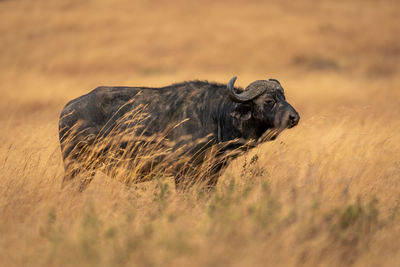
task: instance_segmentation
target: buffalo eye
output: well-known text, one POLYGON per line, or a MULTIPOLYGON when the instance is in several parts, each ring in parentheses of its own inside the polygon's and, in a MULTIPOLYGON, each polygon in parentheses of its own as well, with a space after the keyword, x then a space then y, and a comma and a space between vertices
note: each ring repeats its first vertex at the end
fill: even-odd
POLYGON ((271 99, 269 99, 265 101, 265 105, 269 106, 273 106, 275 103, 275 101, 271 99))

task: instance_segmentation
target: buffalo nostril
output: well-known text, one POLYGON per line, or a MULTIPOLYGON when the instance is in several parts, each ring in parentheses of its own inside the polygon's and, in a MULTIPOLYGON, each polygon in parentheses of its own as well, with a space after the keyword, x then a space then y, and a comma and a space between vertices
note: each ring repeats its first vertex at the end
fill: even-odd
POLYGON ((290 114, 289 116, 289 120, 292 127, 298 124, 300 118, 298 114, 290 114))

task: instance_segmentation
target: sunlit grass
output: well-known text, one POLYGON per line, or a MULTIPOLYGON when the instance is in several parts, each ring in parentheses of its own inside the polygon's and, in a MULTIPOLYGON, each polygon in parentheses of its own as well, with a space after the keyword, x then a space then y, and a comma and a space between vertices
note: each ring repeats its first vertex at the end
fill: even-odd
MULTIPOLYGON (((311 0, 294 3, 287 1, 184 1, 85 1, 9 0, 0 2, 0 122, 0 266, 7 266, 273 266, 397 266, 400 262, 400 127, 399 40, 397 19, 400 11, 397 1, 377 2, 373 1, 319 2, 311 0), (236 74, 241 87, 257 79, 276 78, 282 83, 287 99, 301 115, 299 126, 281 133, 277 140, 261 144, 229 163, 213 192, 208 193, 196 184, 186 191, 175 191, 172 164, 183 164, 189 158, 171 158, 158 165, 157 154, 169 152, 162 135, 152 140, 134 138, 130 148, 124 151, 118 150, 119 144, 131 135, 124 135, 100 141, 98 148, 111 145, 113 152, 97 162, 97 151, 87 151, 83 158, 89 169, 98 169, 91 184, 80 194, 76 187, 61 187, 64 171, 58 138, 58 116, 66 103, 100 85, 160 86, 191 79, 206 79, 223 83, 236 74), (119 168, 108 168, 122 157, 119 168), (140 151, 134 158, 129 154, 136 147, 140 151)), ((193 182, 206 177, 218 148, 203 155, 206 160, 203 166, 188 169, 186 174, 193 182)), ((139 112, 132 116, 139 122, 146 114, 139 112)))
MULTIPOLYGON (((42 151, 27 150, 18 152, 15 148, 4 149, 1 158, 2 166, 1 205, 4 218, 0 225, 3 234, 4 261, 11 265, 29 262, 33 264, 66 266, 77 265, 143 264, 162 265, 205 265, 215 263, 235 265, 263 265, 264 261, 288 265, 324 263, 331 265, 355 263, 361 265, 377 262, 393 263, 399 261, 393 253, 397 245, 399 218, 398 210, 399 178, 397 153, 399 137, 389 133, 400 128, 398 123, 385 124, 382 118, 374 118, 378 132, 366 125, 362 126, 353 118, 344 117, 333 123, 321 122, 316 126, 313 120, 303 122, 297 129, 283 133, 278 140, 261 145, 233 162, 221 178, 215 191, 209 194, 197 187, 185 192, 176 192, 172 178, 158 177, 152 182, 141 183, 128 187, 100 173, 82 194, 75 189, 61 189, 62 163, 55 143, 42 143, 49 148, 42 151), (386 259, 375 261, 373 255, 392 255, 386 259), (21 252, 25 244, 36 244, 21 252), (6 155, 14 156, 11 161, 6 155)), ((49 133, 56 139, 56 133, 47 130, 32 133, 38 138, 49 133)))

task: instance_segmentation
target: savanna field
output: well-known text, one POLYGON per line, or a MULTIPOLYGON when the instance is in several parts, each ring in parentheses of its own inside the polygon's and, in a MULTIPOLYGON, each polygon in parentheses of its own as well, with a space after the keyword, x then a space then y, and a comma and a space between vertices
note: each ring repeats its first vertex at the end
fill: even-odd
POLYGON ((0 7, 0 266, 400 266, 400 2, 396 0, 376 1, 280 1, 236 0, 230 1, 58 0, 2 0, 0 7), (86 191, 79 193, 71 188, 60 189, 64 172, 58 138, 58 116, 66 103, 100 85, 139 86, 163 86, 182 81, 195 79, 226 83, 237 74, 237 86, 244 87, 254 80, 276 78, 282 83, 288 100, 301 115, 298 127, 284 131, 276 140, 262 144, 232 162, 222 175, 214 192, 208 195, 196 188, 187 192, 175 192, 172 178, 166 177, 129 187, 99 172, 86 191))

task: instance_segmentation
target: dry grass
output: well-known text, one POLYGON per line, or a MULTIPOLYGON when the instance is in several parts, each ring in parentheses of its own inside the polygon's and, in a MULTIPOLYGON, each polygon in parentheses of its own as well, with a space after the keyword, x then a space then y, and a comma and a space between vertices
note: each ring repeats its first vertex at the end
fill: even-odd
POLYGON ((400 44, 398 19, 400 12, 399 1, 303 1, 294 4, 290 1, 144 1, 0 0, 0 122, 0 266, 108 266, 112 265, 229 266, 317 266, 398 266, 400 262, 400 119, 400 44), (287 97, 302 117, 299 126, 283 133, 276 141, 263 144, 231 163, 221 178, 215 193, 208 196, 196 191, 180 194, 175 192, 169 179, 161 179, 129 188, 99 173, 86 191, 82 193, 60 188, 63 171, 57 135, 58 116, 65 103, 99 85, 164 85, 188 79, 205 79, 226 82, 234 75, 239 75, 238 83, 243 86, 256 79, 273 77, 279 79, 285 88, 287 97))

